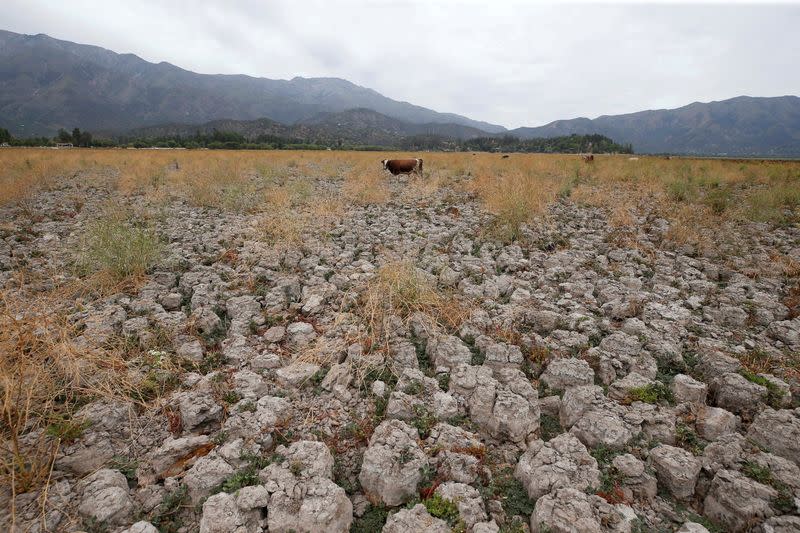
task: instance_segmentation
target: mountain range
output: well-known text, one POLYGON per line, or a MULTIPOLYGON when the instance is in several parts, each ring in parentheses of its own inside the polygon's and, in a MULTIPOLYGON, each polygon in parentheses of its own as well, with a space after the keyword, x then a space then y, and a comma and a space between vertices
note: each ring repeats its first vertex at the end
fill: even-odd
POLYGON ((639 153, 666 153, 724 155, 753 155, 776 156, 800 155, 800 100, 797 96, 761 97, 742 96, 726 100, 707 103, 696 102, 677 109, 644 111, 621 115, 599 117, 593 120, 586 118, 554 121, 544 126, 511 130, 507 133, 522 138, 550 137, 573 134, 601 133, 621 143, 631 143, 639 153))
POLYGON ((248 140, 253 140, 261 136, 274 136, 293 139, 310 140, 318 144, 328 144, 345 143, 350 145, 395 146, 399 140, 413 136, 424 135, 463 140, 491 136, 488 132, 469 126, 451 123, 433 123, 415 124, 387 116, 367 108, 356 108, 344 111, 321 113, 310 118, 299 121, 291 125, 286 125, 266 118, 244 121, 223 119, 200 124, 167 124, 133 129, 126 134, 131 138, 142 138, 189 137, 196 134, 209 135, 215 131, 238 133, 248 140))
POLYGON ((385 97, 375 91, 338 78, 300 78, 277 80, 239 75, 210 75, 191 72, 165 62, 151 63, 131 54, 119 54, 102 48, 55 39, 45 35, 26 35, 0 30, 0 125, 16 136, 52 135, 61 127, 144 136, 159 136, 214 131, 234 131, 249 137, 263 134, 376 145, 391 145, 401 138, 417 135, 430 135, 457 139, 509 135, 524 139, 596 133, 608 136, 620 143, 632 144, 637 152, 724 155, 800 156, 800 98, 793 96, 762 98, 743 96, 717 102, 691 104, 677 109, 643 111, 629 114, 554 121, 541 127, 507 128, 455 114, 440 112, 385 97))

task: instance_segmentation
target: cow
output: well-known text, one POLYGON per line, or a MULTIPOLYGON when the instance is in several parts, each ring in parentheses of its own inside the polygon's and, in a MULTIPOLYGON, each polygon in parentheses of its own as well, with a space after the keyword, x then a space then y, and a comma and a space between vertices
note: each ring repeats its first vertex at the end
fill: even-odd
POLYGON ((593 154, 582 155, 584 162, 588 163, 592 163, 594 160, 593 154))
POLYGON ((384 170, 387 170, 394 175, 415 173, 420 176, 422 176, 423 168, 423 160, 420 158, 416 158, 412 159, 394 159, 382 160, 384 170))

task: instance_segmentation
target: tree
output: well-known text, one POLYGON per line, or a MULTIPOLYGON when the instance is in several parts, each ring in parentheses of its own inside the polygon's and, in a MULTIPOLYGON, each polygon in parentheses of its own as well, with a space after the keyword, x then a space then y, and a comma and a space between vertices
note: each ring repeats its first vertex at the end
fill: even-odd
POLYGON ((4 128, 0 128, 0 143, 10 143, 12 139, 12 138, 8 130, 4 128))
POLYGON ((71 137, 72 137, 72 142, 77 145, 80 141, 81 136, 81 132, 79 128, 78 129, 77 127, 73 129, 71 137))
POLYGON ((74 140, 79 146, 84 147, 90 147, 92 144, 92 135, 89 131, 85 131, 80 133, 78 138, 74 140))
POLYGON ((61 143, 67 143, 72 142, 72 136, 67 131, 62 128, 58 130, 58 132, 56 140, 61 143))

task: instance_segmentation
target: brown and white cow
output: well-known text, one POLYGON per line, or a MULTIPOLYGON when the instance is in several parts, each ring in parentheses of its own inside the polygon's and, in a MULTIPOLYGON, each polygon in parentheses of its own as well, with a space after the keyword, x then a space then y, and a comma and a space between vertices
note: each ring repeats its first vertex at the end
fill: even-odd
POLYGON ((413 159, 398 159, 382 160, 384 170, 388 170, 394 175, 415 173, 422 177, 423 167, 423 160, 420 158, 415 158, 413 159))

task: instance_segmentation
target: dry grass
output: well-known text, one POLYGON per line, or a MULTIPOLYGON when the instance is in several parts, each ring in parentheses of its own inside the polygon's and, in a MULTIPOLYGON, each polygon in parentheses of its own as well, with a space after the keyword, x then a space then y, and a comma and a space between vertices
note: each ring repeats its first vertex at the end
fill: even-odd
POLYGON ((69 291, 57 290, 49 294, 36 296, 5 291, 0 292, 0 397, 2 401, 2 447, 0 451, 0 480, 16 494, 26 492, 46 483, 57 451, 63 441, 73 438, 82 431, 81 422, 72 420, 73 413, 90 398, 118 396, 127 375, 127 365, 119 355, 97 347, 75 344, 77 331, 69 321, 63 303, 69 299, 69 291))
MULTIPOLYGON (((476 195, 496 218, 488 236, 509 242, 522 238, 521 228, 543 214, 554 200, 561 198, 606 209, 612 228, 633 228, 637 217, 656 215, 672 223, 667 239, 680 245, 689 244, 701 251, 709 247, 708 231, 746 220, 778 225, 796 222, 800 205, 800 162, 738 161, 643 157, 632 161, 626 156, 596 156, 592 166, 571 155, 513 154, 504 160, 499 154, 425 153, 426 175, 422 178, 409 177, 396 201, 424 206, 437 189, 463 181, 466 190, 476 195)), ((326 198, 315 186, 320 179, 343 181, 341 201, 361 205, 379 205, 391 200, 390 177, 380 168, 380 159, 409 154, 365 152, 289 151, 83 150, 7 149, 0 151, 0 204, 16 203, 24 206, 25 198, 38 189, 52 187, 76 175, 85 186, 99 185, 113 188, 122 194, 143 194, 158 202, 173 196, 186 198, 192 204, 243 213, 261 213, 264 238, 272 242, 298 243, 311 217, 296 205, 313 206, 311 199, 326 198), (280 195, 289 195, 290 208, 280 195)))
POLYGON ((384 264, 369 282, 359 299, 359 314, 366 325, 366 335, 363 341, 366 351, 379 350, 387 350, 392 329, 397 319, 406 322, 414 314, 421 313, 429 318, 433 326, 455 331, 469 316, 471 309, 468 303, 458 300, 455 296, 439 291, 432 280, 428 279, 425 274, 406 261, 396 261, 384 264))
POLYGON ((163 246, 151 220, 141 214, 137 215, 130 210, 112 204, 98 217, 89 224, 82 239, 78 250, 77 265, 82 273, 100 272, 109 276, 116 281, 141 277, 159 259, 163 246))
POLYGON ((496 216, 493 226, 490 231, 491 235, 505 242, 512 242, 521 239, 522 226, 543 213, 554 199, 561 184, 559 177, 546 174, 540 175, 529 171, 511 170, 493 174, 481 172, 469 186, 482 199, 487 209, 496 216))
POLYGON ((367 169, 362 166, 347 174, 343 188, 344 197, 349 201, 358 205, 384 204, 388 202, 390 197, 390 193, 387 181, 387 176, 377 169, 367 169))

